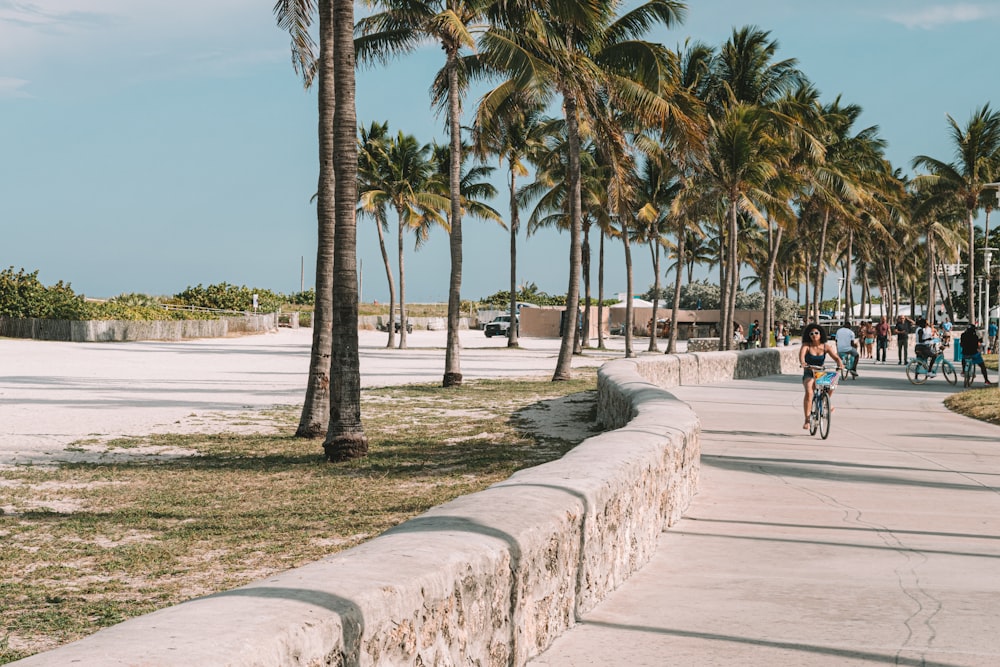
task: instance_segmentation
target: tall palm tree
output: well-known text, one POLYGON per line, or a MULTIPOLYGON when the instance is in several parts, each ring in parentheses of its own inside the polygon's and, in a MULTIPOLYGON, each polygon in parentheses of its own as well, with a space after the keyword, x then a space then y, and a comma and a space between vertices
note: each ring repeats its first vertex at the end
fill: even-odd
POLYGON ((334 93, 332 28, 328 2, 320 5, 328 12, 319 16, 320 56, 324 59, 322 63, 317 62, 316 46, 309 31, 317 8, 313 0, 278 0, 273 9, 279 26, 290 34, 294 69, 302 78, 306 89, 317 83, 319 113, 318 134, 319 156, 319 175, 316 194, 318 243, 317 247, 315 297, 309 371, 305 398, 296 433, 297 437, 315 438, 325 434, 329 418, 330 400, 329 394, 332 346, 334 231, 333 131, 334 93))
POLYGON ((703 91, 712 121, 709 158, 703 162, 700 177, 691 183, 699 189, 708 187, 723 188, 717 192, 727 204, 725 220, 720 227, 722 255, 719 259, 721 300, 720 309, 720 334, 723 350, 731 347, 734 310, 740 264, 736 236, 740 213, 749 214, 762 225, 766 223, 759 206, 767 207, 768 189, 764 180, 774 174, 783 153, 780 139, 792 131, 794 125, 775 107, 781 98, 805 82, 795 59, 775 60, 778 44, 768 33, 754 26, 747 26, 734 31, 720 49, 708 75, 709 82, 703 91), (767 160, 753 153, 758 147, 767 152, 767 160), (741 180, 742 186, 733 188, 741 180))
POLYGON ((315 438, 323 429, 323 411, 329 408, 323 447, 327 460, 334 461, 365 456, 368 446, 360 414, 360 360, 358 350, 358 290, 356 264, 356 232, 355 205, 357 166, 354 52, 352 39, 354 27, 353 1, 341 0, 278 0, 274 8, 280 26, 292 36, 293 65, 308 87, 314 79, 318 80, 319 142, 320 171, 317 194, 318 243, 317 258, 316 313, 306 399, 296 435, 315 438), (308 32, 314 11, 318 17, 320 41, 318 58, 308 32))
POLYGON ((787 155, 774 115, 758 105, 736 103, 727 108, 722 118, 711 122, 712 128, 708 157, 695 179, 696 188, 715 192, 726 205, 723 254, 724 278, 721 285, 720 324, 720 349, 731 349, 733 338, 733 317, 738 286, 739 260, 738 248, 740 216, 746 215, 763 224, 766 218, 760 209, 778 205, 767 186, 777 177, 787 155))
POLYGON ((359 214, 371 216, 374 220, 387 281, 389 297, 389 321, 386 327, 388 336, 386 348, 395 348, 395 332, 394 319, 396 291, 390 259, 385 240, 385 235, 388 230, 387 203, 381 184, 383 177, 388 171, 388 151, 391 140, 389 135, 387 122, 382 123, 372 122, 369 128, 359 128, 359 162, 358 177, 359 203, 358 210, 359 214))
POLYGON ((333 168, 335 176, 335 213, 333 319, 333 341, 330 421, 323 447, 328 461, 338 461, 358 458, 367 455, 368 441, 363 429, 360 406, 360 363, 358 339, 358 286, 355 206, 357 199, 357 158, 355 80, 355 58, 353 42, 354 6, 352 0, 320 0, 320 16, 328 5, 332 19, 334 83, 334 111, 333 168))
MULTIPOLYGON (((684 4, 670 0, 651 0, 617 18, 618 0, 592 0, 587 2, 555 3, 530 0, 512 0, 496 5, 489 15, 494 24, 480 42, 490 65, 506 74, 518 94, 532 94, 536 103, 547 104, 556 93, 561 97, 567 133, 570 236, 569 278, 566 296, 566 311, 572 320, 579 310, 582 221, 582 195, 580 175, 581 120, 596 121, 606 113, 608 100, 623 107, 627 102, 638 107, 645 104, 647 113, 665 113, 670 106, 654 95, 659 82, 660 47, 638 39, 657 23, 668 26, 681 19, 684 4), (643 76, 657 78, 653 85, 648 82, 636 83, 643 76)), ((569 379, 577 327, 572 324, 565 328, 553 380, 569 379)))
MULTIPOLYGON (((540 131, 542 124, 542 107, 514 103, 494 114, 482 114, 483 106, 479 105, 475 126, 475 144, 477 154, 484 158, 488 155, 498 156, 500 163, 507 162, 507 179, 510 220, 508 228, 510 239, 510 289, 509 314, 511 323, 518 321, 516 270, 517 272, 517 235, 520 230, 520 207, 517 200, 517 178, 529 175, 528 159, 531 152, 539 146, 541 140, 540 131)), ((508 347, 519 347, 517 325, 508 328, 508 347)))
POLYGON ((365 0, 368 4, 383 10, 359 21, 357 44, 359 60, 378 59, 384 61, 397 54, 413 52, 428 37, 439 43, 445 53, 446 62, 436 81, 435 100, 444 102, 447 110, 451 155, 450 173, 451 195, 449 222, 450 226, 450 261, 446 354, 443 386, 460 386, 462 382, 459 331, 461 312, 462 246, 462 210, 459 190, 462 154, 461 139, 461 98, 465 77, 461 69, 461 53, 476 46, 472 30, 484 16, 487 0, 365 0))
POLYGON ((927 169, 929 173, 916 177, 915 181, 926 181, 943 186, 942 191, 963 204, 967 219, 967 243, 968 263, 965 289, 968 296, 967 311, 969 322, 976 322, 975 291, 975 215, 979 208, 984 184, 992 182, 1000 171, 1000 115, 987 104, 974 112, 964 129, 948 114, 949 131, 955 150, 955 162, 945 162, 922 154, 913 159, 913 167, 927 169))
MULTIPOLYGON (((361 184, 364 189, 361 198, 363 206, 374 215, 383 215, 379 210, 390 206, 397 214, 397 265, 399 285, 399 311, 400 315, 399 348, 406 349, 406 330, 407 314, 405 296, 405 264, 404 241, 409 232, 415 233, 418 246, 426 239, 429 227, 435 223, 447 228, 447 220, 438 212, 449 207, 449 198, 440 194, 435 178, 435 163, 431 158, 432 148, 431 144, 420 144, 416 138, 401 131, 394 137, 385 141, 382 159, 375 165, 379 172, 366 175, 361 184)), ((390 314, 394 320, 395 305, 390 282, 390 314)), ((389 322, 390 345, 392 341, 394 322, 389 322)))

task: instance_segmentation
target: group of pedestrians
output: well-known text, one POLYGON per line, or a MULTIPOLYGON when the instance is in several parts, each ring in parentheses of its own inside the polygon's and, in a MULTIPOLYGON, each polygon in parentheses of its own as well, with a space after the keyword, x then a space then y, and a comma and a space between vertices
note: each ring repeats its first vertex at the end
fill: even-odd
MULTIPOLYGON (((861 323, 857 333, 846 324, 837 330, 832 340, 828 340, 826 332, 817 323, 809 323, 803 330, 799 361, 804 370, 802 381, 804 389, 803 406, 805 421, 803 428, 809 429, 809 416, 815 385, 815 375, 810 367, 823 367, 828 356, 832 358, 841 374, 849 373, 854 379, 858 378, 857 365, 860 357, 871 358, 870 344, 875 343, 875 363, 885 364, 890 337, 895 334, 900 366, 909 361, 909 341, 911 334, 916 336, 915 354, 919 357, 930 358, 937 354, 937 347, 942 345, 946 348, 952 332, 951 323, 942 324, 940 332, 924 317, 916 321, 900 314, 892 327, 883 315, 877 325, 869 321, 861 323)), ((980 368, 986 386, 992 386, 982 355, 984 342, 975 325, 970 324, 961 335, 959 343, 963 357, 980 368)), ((990 349, 995 350, 997 332, 995 323, 988 331, 990 349)))

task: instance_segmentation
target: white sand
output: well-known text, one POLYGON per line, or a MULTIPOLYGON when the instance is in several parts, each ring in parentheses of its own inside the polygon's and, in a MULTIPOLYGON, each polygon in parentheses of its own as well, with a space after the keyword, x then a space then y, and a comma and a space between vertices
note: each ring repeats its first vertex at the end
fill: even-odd
MULTIPOLYGON (((276 405, 302 405, 308 373, 311 329, 283 329, 276 333, 223 339, 202 339, 182 342, 68 343, 0 338, 0 466, 100 458, 108 460, 104 442, 115 437, 228 430, 261 430, 270 426, 262 411, 276 405)), ((438 383, 443 378, 445 331, 416 331, 408 335, 407 350, 387 349, 385 332, 360 332, 362 385, 368 387, 424 382, 438 383)), ((558 355, 559 339, 521 338, 521 349, 506 349, 506 338, 485 338, 481 330, 462 331, 461 367, 465 379, 551 375, 558 355)), ((622 353, 623 339, 609 339, 610 353, 589 352, 574 359, 573 366, 595 366, 622 353)), ((124 450, 130 456, 171 456, 169 451, 124 450)), ((635 350, 644 350, 648 339, 635 339, 635 350)))

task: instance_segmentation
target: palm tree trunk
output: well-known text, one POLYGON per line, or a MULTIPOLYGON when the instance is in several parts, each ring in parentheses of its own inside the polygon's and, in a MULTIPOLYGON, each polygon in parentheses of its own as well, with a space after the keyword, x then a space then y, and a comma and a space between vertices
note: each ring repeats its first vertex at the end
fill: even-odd
MULTIPOLYGON (((765 301, 765 326, 764 331, 769 332, 775 330, 774 305, 773 293, 778 253, 784 228, 778 224, 772 238, 770 221, 769 220, 768 229, 770 251, 766 270, 765 289, 764 297, 765 301)), ((764 347, 768 347, 770 343, 770 334, 765 337, 764 347)), ((777 343, 777 333, 775 342, 777 343)))
POLYGON ((517 311, 517 290, 516 275, 517 261, 516 242, 519 225, 519 212, 516 197, 516 174, 512 165, 510 169, 509 194, 509 205, 511 218, 510 225, 510 304, 509 313, 511 325, 508 330, 508 347, 513 348, 519 347, 518 336, 518 328, 519 319, 517 311))
POLYGON ((936 291, 935 258, 936 253, 933 235, 928 232, 925 245, 926 255, 925 261, 927 276, 927 293, 928 297, 927 310, 929 321, 933 322, 936 310, 936 291))
POLYGON ((976 322, 975 311, 975 254, 974 231, 974 221, 975 209, 968 209, 968 262, 966 292, 968 296, 968 320, 971 324, 976 322))
POLYGON ((829 209, 825 209, 817 251, 815 266, 815 275, 813 305, 815 311, 813 321, 818 321, 819 310, 822 299, 821 293, 825 271, 825 248, 826 238, 829 221, 829 209))
MULTIPOLYGON (((450 141, 450 174, 449 181, 451 202, 450 225, 450 254, 451 266, 449 284, 446 354, 443 387, 461 386, 462 382, 459 329, 461 310, 461 287, 463 262, 462 241, 461 162, 462 162, 460 89, 458 75, 457 50, 449 49, 447 56, 447 63, 450 141)), ((511 327, 516 325, 512 320, 511 327)))
POLYGON ((650 325, 650 339, 647 350, 651 352, 659 352, 657 339, 658 335, 657 314, 660 290, 659 271, 659 252, 658 254, 659 243, 655 240, 651 240, 650 245, 651 259, 654 272, 654 293, 652 311, 652 315, 650 325))
MULTIPOLYGON (((726 329, 733 326, 727 322, 728 314, 729 270, 728 232, 728 222, 724 223, 720 221, 719 230, 720 239, 719 246, 719 270, 720 276, 719 280, 720 290, 719 313, 719 350, 729 350, 732 346, 732 333, 729 334, 729 341, 726 340, 726 329)), ((735 215, 734 204, 730 204, 730 208, 735 215)), ((727 209, 726 216, 727 221, 731 213, 727 209)))
POLYGON ((677 258, 675 282, 672 307, 670 336, 666 353, 671 354, 676 353, 677 327, 681 287, 682 285, 686 235, 683 229, 678 233, 677 258))
MULTIPOLYGON (((397 245, 399 284, 399 308, 400 312, 399 349, 406 349, 407 319, 405 300, 405 282, 404 259, 404 233, 405 227, 403 214, 403 210, 398 210, 398 226, 397 245)), ((390 314, 393 322, 390 326, 395 327, 395 319, 394 314, 390 314)))
POLYGON ((728 343, 727 349, 731 349, 733 340, 736 297, 739 288, 740 266, 738 251, 739 238, 738 217, 734 208, 730 223, 730 234, 729 246, 730 260, 729 279, 730 287, 727 306, 727 324, 726 339, 728 343))
POLYGON ((395 308, 395 285, 382 227, 379 221, 376 219, 376 227, 379 240, 380 250, 383 260, 386 273, 389 296, 389 312, 387 329, 388 335, 387 348, 393 348, 395 343, 395 328, 393 323, 395 308))
POLYGON ((852 267, 853 245, 853 241, 854 235, 853 230, 849 228, 845 261, 845 295, 844 322, 852 321, 853 311, 852 267))
POLYGON ((580 140, 576 98, 572 95, 564 92, 564 113, 566 121, 568 152, 568 192, 570 199, 570 242, 569 277, 566 298, 566 320, 556 366, 552 381, 566 380, 570 379, 573 347, 576 336, 579 301, 579 282, 581 258, 582 202, 580 156, 580 140))
POLYGON ((603 301, 604 303, 604 242, 605 236, 603 228, 601 227, 599 241, 599 258, 598 281, 598 304, 597 308, 598 316, 598 323, 597 327, 598 337, 598 349, 605 349, 604 336, 603 332, 604 310, 603 301))
POLYGON ((582 354, 582 348, 589 348, 591 289, 590 273, 591 257, 591 251, 589 241, 589 234, 590 224, 588 223, 583 230, 581 253, 581 267, 584 292, 584 308, 582 316, 582 324, 574 354, 582 354))
POLYGON ((318 69, 318 117, 319 173, 317 191, 318 242, 317 247, 315 305, 308 381, 303 407, 296 433, 296 437, 317 438, 326 432, 330 414, 330 381, 333 329, 333 289, 335 222, 334 120, 335 98, 333 31, 328 3, 320 5, 320 47, 318 69))
POLYGON ((633 349, 633 280, 632 261, 630 243, 627 229, 623 218, 622 223, 622 237, 626 268, 626 312, 625 321, 626 325, 625 332, 625 357, 630 358, 635 356, 633 349))
POLYGON ((323 446, 327 460, 336 461, 361 457, 368 453, 368 443, 361 420, 360 393, 360 363, 358 339, 358 284, 356 254, 357 150, 357 125, 355 101, 355 60, 353 43, 354 13, 352 0, 319 0, 320 14, 327 10, 333 19, 330 23, 333 36, 335 83, 335 102, 333 155, 335 178, 335 234, 333 300, 333 334, 329 425, 323 446))

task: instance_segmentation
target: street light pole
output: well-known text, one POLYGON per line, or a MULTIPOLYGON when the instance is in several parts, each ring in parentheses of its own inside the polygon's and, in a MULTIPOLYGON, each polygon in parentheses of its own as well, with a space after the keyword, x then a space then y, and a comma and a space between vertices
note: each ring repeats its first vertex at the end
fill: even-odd
POLYGON ((982 321, 982 308, 983 280, 983 276, 978 276, 979 298, 979 308, 977 320, 979 321, 972 323, 979 325, 982 321))
MULTIPOLYGON (((988 226, 985 228, 984 251, 984 266, 986 278, 985 307, 985 311, 984 326, 988 329, 990 317, 990 290, 991 262, 992 252, 997 249, 989 247, 989 231, 988 226)), ((986 184, 982 187, 989 189, 995 189, 997 198, 998 208, 1000 208, 1000 182, 986 184)))
POLYGON ((990 317, 990 291, 991 263, 992 253, 998 249, 984 246, 984 262, 985 284, 984 303, 985 315, 983 319, 984 326, 988 328, 990 317))
POLYGON ((843 324, 845 318, 842 317, 841 310, 841 294, 845 280, 841 275, 837 279, 838 283, 837 306, 835 316, 842 318, 840 324, 843 324))

